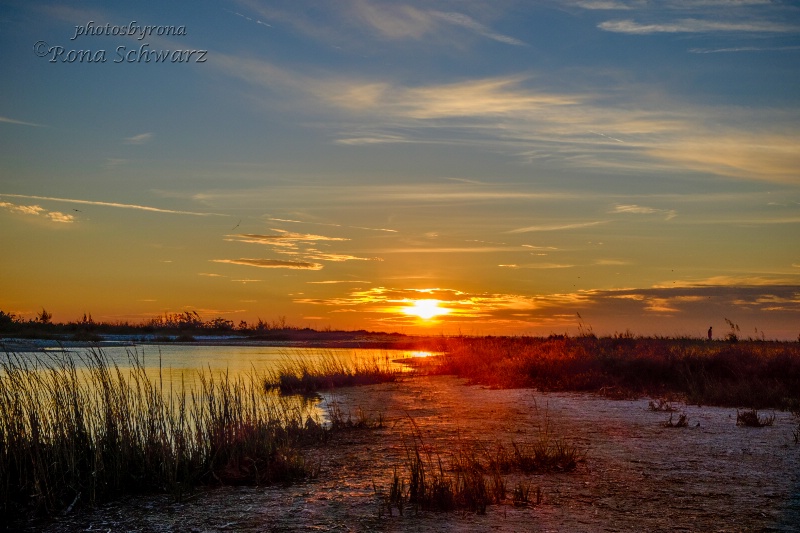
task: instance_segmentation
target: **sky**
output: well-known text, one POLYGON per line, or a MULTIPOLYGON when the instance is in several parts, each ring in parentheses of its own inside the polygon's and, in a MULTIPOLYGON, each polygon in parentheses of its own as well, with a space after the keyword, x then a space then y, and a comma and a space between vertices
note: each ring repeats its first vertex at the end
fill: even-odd
POLYGON ((144 321, 161 314, 185 312, 246 322, 283 320, 294 326, 444 335, 539 335, 575 333, 705 336, 709 325, 720 338, 736 323, 741 337, 795 339, 800 335, 800 2, 773 0, 312 1, 208 0, 173 2, 4 0, 0 10, 0 309, 28 319, 45 309, 58 321, 78 320, 85 312, 98 321, 144 321))

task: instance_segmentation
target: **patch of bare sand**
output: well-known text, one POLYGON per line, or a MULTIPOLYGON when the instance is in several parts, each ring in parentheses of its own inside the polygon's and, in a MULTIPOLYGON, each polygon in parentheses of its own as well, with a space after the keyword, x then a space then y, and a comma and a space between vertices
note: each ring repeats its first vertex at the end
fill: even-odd
POLYGON ((648 400, 619 401, 586 394, 545 394, 527 389, 489 390, 449 377, 417 377, 403 382, 342 390, 326 398, 354 416, 358 409, 387 421, 384 429, 341 432, 330 445, 308 450, 308 457, 322 462, 319 479, 289 487, 227 487, 205 491, 186 503, 175 503, 167 496, 133 498, 51 524, 46 531, 135 531, 170 532, 262 531, 277 532, 348 531, 446 532, 521 531, 800 531, 800 448, 791 436, 796 423, 788 413, 777 413, 774 426, 755 429, 735 426, 736 410, 725 408, 678 406, 688 416, 689 428, 664 428, 669 413, 648 411, 648 400), (509 490, 522 480, 542 489, 542 501, 538 505, 515 507, 509 503, 489 506, 486 515, 404 511, 404 515, 381 513, 375 488, 388 488, 395 467, 405 474, 406 448, 414 422, 424 441, 444 457, 459 444, 523 443, 536 440, 546 431, 587 451, 576 472, 507 477, 509 490))

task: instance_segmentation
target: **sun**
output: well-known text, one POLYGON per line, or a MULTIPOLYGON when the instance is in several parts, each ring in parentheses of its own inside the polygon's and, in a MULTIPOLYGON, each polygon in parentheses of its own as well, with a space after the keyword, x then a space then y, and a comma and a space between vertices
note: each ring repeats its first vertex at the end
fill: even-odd
POLYGON ((451 310, 439 307, 440 301, 435 299, 426 299, 424 300, 417 300, 413 302, 413 305, 403 308, 402 311, 406 314, 416 316, 423 319, 428 320, 436 316, 448 314, 451 310))

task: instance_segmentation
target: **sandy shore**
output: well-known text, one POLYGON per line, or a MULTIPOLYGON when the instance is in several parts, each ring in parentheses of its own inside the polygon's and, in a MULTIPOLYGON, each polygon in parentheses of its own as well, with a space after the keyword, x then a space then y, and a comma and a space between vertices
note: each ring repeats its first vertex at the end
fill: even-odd
POLYGON ((688 416, 689 428, 663 428, 670 413, 649 411, 647 400, 621 401, 584 394, 544 394, 529 389, 489 390, 449 377, 416 377, 402 382, 342 390, 325 399, 354 414, 360 409, 372 416, 383 415, 387 427, 376 430, 357 430, 341 433, 329 445, 308 450, 309 459, 322 462, 318 480, 288 487, 227 487, 204 491, 185 503, 176 503, 168 496, 136 497, 51 523, 45 531, 179 531, 196 532, 241 531, 307 532, 314 531, 403 531, 426 532, 465 531, 588 531, 800 531, 800 448, 791 435, 797 424, 790 414, 777 412, 774 426, 761 428, 736 427, 736 409, 676 405, 688 416), (509 502, 488 507, 487 514, 416 512, 407 508, 402 516, 382 511, 376 491, 388 487, 395 467, 404 473, 407 443, 412 431, 412 419, 424 442, 444 457, 456 446, 535 441, 546 431, 553 437, 566 439, 587 453, 575 472, 524 476, 517 474, 507 476, 508 489, 523 481, 541 489, 541 503, 517 508, 509 502))

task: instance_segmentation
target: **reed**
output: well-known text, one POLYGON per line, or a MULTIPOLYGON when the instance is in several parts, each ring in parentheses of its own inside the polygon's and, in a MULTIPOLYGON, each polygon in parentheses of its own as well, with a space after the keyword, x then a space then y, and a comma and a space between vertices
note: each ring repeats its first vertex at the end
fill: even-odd
POLYGON ((239 376, 201 372, 198 387, 165 390, 162 379, 149 379, 139 355, 129 352, 130 370, 122 370, 98 350, 82 355, 40 355, 33 357, 8 352, 0 363, 0 522, 9 523, 36 515, 51 515, 72 510, 75 506, 93 505, 127 494, 169 490, 179 498, 198 484, 260 484, 287 483, 315 475, 315 468, 306 461, 300 449, 303 444, 324 439, 326 432, 303 407, 265 393, 261 375, 239 376))
POLYGON ((268 373, 263 386, 268 390, 276 390, 285 395, 298 394, 314 394, 320 391, 330 390, 338 388, 398 381, 402 373, 401 369, 390 360, 389 356, 361 358, 341 356, 331 351, 320 350, 315 358, 310 358, 301 354, 290 354, 273 370, 268 373))

